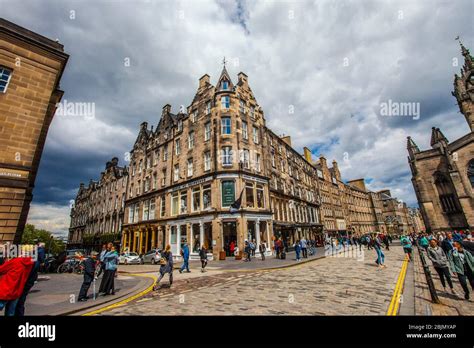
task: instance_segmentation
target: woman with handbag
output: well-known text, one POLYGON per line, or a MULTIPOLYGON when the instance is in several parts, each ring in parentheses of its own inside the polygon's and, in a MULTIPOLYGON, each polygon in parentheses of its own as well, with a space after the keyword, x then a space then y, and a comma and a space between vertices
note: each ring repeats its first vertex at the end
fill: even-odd
POLYGON ((157 290, 159 288, 158 286, 160 282, 166 273, 169 273, 169 283, 170 287, 171 287, 173 280, 173 258, 171 250, 171 246, 168 244, 165 249, 161 256, 162 256, 160 260, 159 259, 160 269, 159 271, 160 275, 157 281, 154 286, 154 290, 157 290))

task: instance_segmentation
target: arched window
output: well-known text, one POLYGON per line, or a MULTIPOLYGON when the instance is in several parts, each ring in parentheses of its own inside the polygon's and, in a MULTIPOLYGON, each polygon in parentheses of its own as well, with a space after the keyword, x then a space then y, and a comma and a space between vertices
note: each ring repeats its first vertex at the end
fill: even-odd
POLYGON ((474 159, 473 159, 468 163, 467 174, 467 175, 470 181, 472 187, 474 188, 474 159))

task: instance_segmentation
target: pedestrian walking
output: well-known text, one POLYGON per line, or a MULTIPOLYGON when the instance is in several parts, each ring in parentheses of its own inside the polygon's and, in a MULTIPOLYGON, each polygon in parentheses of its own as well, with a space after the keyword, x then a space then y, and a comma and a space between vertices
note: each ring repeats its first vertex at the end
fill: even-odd
POLYGON ((99 294, 106 295, 115 295, 115 290, 114 283, 115 273, 117 269, 118 261, 118 255, 112 243, 108 243, 108 250, 104 257, 105 267, 105 271, 99 289, 99 294))
POLYGON ((420 239, 419 240, 419 245, 426 251, 427 251, 429 244, 428 240, 425 235, 422 235, 420 239))
POLYGON ((265 259, 266 245, 264 241, 261 241, 259 246, 259 250, 261 257, 262 261, 266 260, 265 259))
MULTIPOLYGON (((199 253, 201 264, 201 272, 204 273, 205 271, 205 267, 206 267, 208 262, 207 253, 207 249, 205 244, 204 244, 199 251, 199 253)), ((235 250, 237 251, 238 254, 238 248, 236 246, 235 250)))
POLYGON ((188 244, 184 242, 182 248, 180 252, 182 257, 183 257, 183 264, 179 270, 180 274, 181 273, 186 269, 187 272, 190 273, 189 264, 189 254, 190 256, 188 244))
POLYGON ((458 279, 464 291, 465 296, 464 296, 467 301, 470 297, 469 287, 468 289, 467 281, 468 279, 472 289, 474 290, 474 258, 472 254, 468 251, 464 249, 462 245, 459 241, 454 241, 454 248, 447 254, 450 265, 452 271, 457 274, 458 279))
POLYGON ((245 240, 244 245, 244 252, 246 255, 246 257, 244 261, 248 262, 251 261, 251 248, 250 244, 248 240, 245 240))
POLYGON ((168 243, 165 248, 165 251, 161 254, 161 258, 159 262, 160 266, 159 273, 160 274, 158 279, 153 288, 153 290, 158 290, 160 282, 167 272, 169 275, 169 284, 170 288, 173 282, 173 256, 171 251, 171 247, 168 243))
POLYGON ((303 237, 300 241, 301 249, 303 258, 307 258, 308 257, 307 252, 307 242, 305 238, 303 237))
POLYGON ((373 246, 376 252, 377 256, 377 258, 375 262, 377 263, 379 268, 384 268, 386 267, 384 263, 385 256, 382 250, 382 246, 379 238, 378 237, 374 237, 373 240, 373 246))
POLYGON ((17 304, 23 292, 26 283, 34 265, 31 257, 19 256, 11 259, 5 258, 4 262, 0 267, 0 311, 5 309, 5 316, 14 316, 16 311, 17 304))
POLYGON ((256 242, 254 238, 250 243, 251 252, 252 256, 255 256, 256 248, 257 244, 256 246, 256 242))
POLYGON ((453 242, 454 242, 453 238, 452 233, 448 232, 446 235, 446 238, 443 239, 441 245, 441 247, 444 251, 446 255, 454 248, 453 242))
POLYGON ((296 240, 296 241, 293 246, 294 246, 295 251, 296 255, 296 260, 297 262, 301 261, 300 255, 301 249, 301 245, 299 240, 296 240))
POLYGON ((436 239, 432 239, 428 248, 427 253, 429 258, 432 262, 434 268, 438 274, 440 278, 441 284, 446 292, 446 281, 449 286, 452 293, 455 294, 449 268, 449 263, 446 255, 442 248, 438 246, 438 242, 436 239))
POLYGON ((390 250, 389 247, 389 241, 388 236, 384 235, 383 234, 382 240, 385 246, 386 250, 390 250))
MULTIPOLYGON (((88 296, 87 294, 91 284, 94 280, 95 271, 96 265, 96 261, 98 253, 92 250, 90 257, 84 258, 83 262, 84 268, 84 277, 82 285, 79 292, 78 301, 84 302, 88 300, 88 296)), ((97 266, 101 268, 101 265, 97 266)))
POLYGON ((410 263, 412 256, 412 244, 410 238, 407 236, 402 236, 401 239, 401 243, 404 251, 407 256, 408 254, 408 260, 410 263))

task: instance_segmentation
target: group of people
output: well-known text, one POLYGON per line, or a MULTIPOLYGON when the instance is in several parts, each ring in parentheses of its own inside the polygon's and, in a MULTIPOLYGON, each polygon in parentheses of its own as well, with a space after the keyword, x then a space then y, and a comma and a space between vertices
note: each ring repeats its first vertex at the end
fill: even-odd
MULTIPOLYGON (((165 246, 165 250, 161 253, 161 257, 159 261, 160 268, 159 271, 159 276, 154 286, 154 290, 159 290, 159 284, 165 275, 168 274, 169 276, 169 286, 171 287, 173 280, 173 255, 171 250, 171 246, 169 244, 165 246)), ((187 243, 182 243, 180 251, 180 254, 183 259, 183 263, 179 270, 179 273, 183 273, 185 271, 190 274, 191 271, 189 266, 189 262, 190 252, 189 247, 187 243)), ((206 245, 202 245, 199 249, 199 254, 201 265, 201 272, 204 273, 208 262, 208 258, 206 245)))
POLYGON ((428 257, 431 261, 436 272, 439 276, 444 291, 446 291, 446 282, 449 287, 451 292, 456 295, 453 284, 452 276, 456 276, 464 292, 464 299, 470 300, 470 294, 469 285, 474 291, 474 239, 469 231, 454 231, 452 232, 440 232, 435 234, 421 233, 417 235, 409 236, 410 240, 418 245, 426 252, 428 257))
POLYGON ((76 255, 82 262, 84 269, 84 279, 80 289, 78 301, 83 302, 89 300, 88 291, 93 281, 98 279, 98 278, 103 272, 103 276, 99 288, 99 295, 115 295, 115 279, 119 260, 119 256, 113 243, 103 244, 100 254, 95 251, 91 252, 89 257, 86 257, 80 254, 76 255))
POLYGON ((34 254, 33 250, 34 246, 30 248, 22 248, 19 255, 11 258, 6 255, 0 255, 0 311, 4 310, 4 316, 24 316, 26 299, 31 289, 37 280, 38 276, 38 272, 41 264, 45 263, 45 250, 44 243, 37 242, 36 245, 37 250, 34 254))

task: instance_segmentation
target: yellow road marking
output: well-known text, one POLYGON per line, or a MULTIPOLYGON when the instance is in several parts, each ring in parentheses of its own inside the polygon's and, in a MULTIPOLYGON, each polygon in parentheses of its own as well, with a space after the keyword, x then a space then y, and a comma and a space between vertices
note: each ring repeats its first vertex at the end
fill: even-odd
POLYGON ((90 316, 98 314, 105 311, 111 310, 111 309, 125 305, 125 304, 143 296, 153 290, 153 288, 157 280, 157 277, 153 275, 131 274, 129 275, 134 276, 151 278, 154 280, 152 285, 150 286, 146 289, 135 295, 126 298, 118 302, 105 307, 100 308, 83 314, 83 316, 90 316))
POLYGON ((409 257, 405 256, 398 278, 394 291, 388 310, 386 315, 389 316, 395 316, 398 314, 398 310, 400 305, 400 298, 403 291, 404 283, 405 278, 408 265, 408 258, 409 257))

